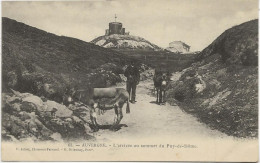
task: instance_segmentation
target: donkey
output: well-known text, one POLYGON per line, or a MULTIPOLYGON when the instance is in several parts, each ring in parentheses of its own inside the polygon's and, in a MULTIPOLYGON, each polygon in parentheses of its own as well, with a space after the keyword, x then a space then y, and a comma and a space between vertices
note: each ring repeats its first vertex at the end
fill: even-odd
POLYGON ((161 104, 165 103, 166 102, 165 100, 165 96, 166 88, 168 83, 168 79, 166 74, 164 72, 163 74, 157 75, 155 75, 153 79, 154 83, 155 91, 156 89, 156 103, 161 104))
POLYGON ((91 110, 90 111, 90 117, 94 132, 99 130, 99 126, 97 122, 97 112, 99 109, 102 110, 109 110, 114 109, 115 111, 115 117, 114 122, 110 129, 116 131, 119 125, 119 124, 123 117, 122 107, 123 107, 126 102, 127 104, 126 109, 126 113, 130 113, 129 99, 129 95, 127 91, 123 88, 90 88, 92 89, 84 90, 73 90, 73 89, 65 96, 64 100, 64 104, 68 106, 69 104, 77 102, 81 102, 86 105, 90 106, 91 110), (111 99, 108 104, 103 105, 95 101, 103 98, 109 98, 111 99))

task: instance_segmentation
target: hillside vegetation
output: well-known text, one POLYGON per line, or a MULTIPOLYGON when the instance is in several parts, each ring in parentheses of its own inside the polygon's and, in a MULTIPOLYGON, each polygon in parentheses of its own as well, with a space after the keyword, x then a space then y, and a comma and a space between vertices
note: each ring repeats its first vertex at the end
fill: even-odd
POLYGON ((120 81, 119 73, 122 73, 122 68, 128 60, 118 52, 103 48, 77 39, 55 35, 7 18, 2 18, 3 34, 2 54, 3 82, 3 90, 7 91, 11 88, 23 92, 28 92, 40 95, 44 95, 52 98, 52 95, 62 94, 65 89, 64 88, 68 86, 89 87, 105 87, 110 86, 120 81))
POLYGON ((220 35, 215 41, 202 51, 196 59, 197 62, 192 64, 190 67, 182 71, 180 78, 169 85, 169 91, 167 97, 172 104, 176 102, 181 105, 184 110, 195 115, 203 122, 207 123, 213 128, 234 136, 241 137, 257 137, 258 129, 258 45, 258 20, 253 20, 231 28, 220 35))
POLYGON ((133 58, 140 62, 145 64, 152 68, 163 67, 169 70, 169 72, 174 72, 179 71, 190 66, 194 62, 197 55, 198 54, 178 54, 167 51, 166 50, 162 51, 142 50, 135 49, 129 50, 117 49, 115 50, 121 53, 122 53, 131 58, 133 58))
POLYGON ((89 107, 85 106, 80 103, 67 107, 61 104, 63 97, 69 88, 83 89, 91 87, 107 87, 115 84, 121 81, 120 75, 123 71, 123 67, 129 61, 125 55, 123 58, 121 53, 107 49, 76 39, 52 34, 27 25, 8 18, 2 18, 2 38, 2 89, 2 139, 8 141, 25 141, 29 140, 38 141, 59 141, 75 139, 89 139, 94 138, 88 134, 91 130, 89 124, 89 107))

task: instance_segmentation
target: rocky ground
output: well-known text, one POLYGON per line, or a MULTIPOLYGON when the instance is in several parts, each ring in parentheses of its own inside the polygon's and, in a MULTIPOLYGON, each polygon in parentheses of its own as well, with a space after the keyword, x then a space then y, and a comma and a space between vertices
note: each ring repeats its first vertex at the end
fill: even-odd
POLYGON ((21 93, 16 91, 12 91, 12 93, 2 93, 2 139, 6 141, 33 141, 37 142, 42 141, 59 141, 59 142, 71 140, 82 140, 95 139, 88 134, 91 130, 89 126, 89 108, 85 106, 80 106, 80 104, 75 105, 71 105, 69 108, 63 105, 53 101, 47 99, 43 97, 41 98, 32 94, 28 93, 21 93))
MULTIPOLYGON (((22 93, 15 91, 3 94, 3 121, 2 134, 3 140, 10 141, 51 141, 86 140, 92 139, 98 141, 113 141, 121 138, 134 140, 137 139, 156 138, 161 137, 165 138, 180 137, 188 137, 192 135, 192 138, 228 139, 229 140, 234 139, 228 135, 220 128, 212 128, 212 121, 208 122, 203 120, 196 114, 198 110, 193 111, 194 108, 186 109, 178 100, 170 99, 166 105, 156 105, 152 79, 154 70, 143 66, 144 71, 141 74, 141 81, 137 88, 137 104, 130 104, 131 114, 126 114, 123 108, 124 116, 121 122, 120 129, 115 132, 108 130, 113 123, 115 114, 113 110, 107 111, 103 114, 98 115, 98 122, 102 128, 97 132, 92 132, 90 127, 89 108, 80 104, 72 105, 68 107, 54 101, 48 100, 43 97, 39 97, 29 93, 22 93), (192 115, 191 114, 197 115, 198 119, 192 115), (55 116, 51 113, 55 110, 55 116), (183 108, 186 112, 182 112, 183 108), (180 104, 181 108, 177 105, 180 104)), ((174 84, 182 78, 189 69, 187 69, 182 72, 174 73, 171 79, 174 84)), ((125 87, 125 82, 118 83, 116 87, 125 87)), ((170 95, 172 90, 171 88, 167 94, 170 95)), ((227 96, 224 92, 220 97, 227 96)), ((206 89, 203 87, 197 87, 200 89, 206 89)), ((202 111, 200 114, 205 115, 202 111)), ((216 103, 220 99, 216 99, 216 103)), ((208 111, 206 115, 210 115, 208 111)))
POLYGON ((226 31, 220 36, 210 45, 200 53, 196 63, 192 64, 193 65, 177 74, 178 78, 170 83, 167 97, 172 104, 177 103, 187 112, 195 115, 203 122, 207 124, 211 127, 219 130, 229 135, 240 137, 257 137, 258 133, 258 62, 257 64, 258 56, 257 48, 258 46, 258 26, 257 19, 234 27, 226 31))
MULTIPOLYGON (((42 141, 54 141, 83 140, 96 139, 89 134, 92 133, 90 126, 89 106, 85 106, 80 103, 67 107, 59 102, 54 101, 47 97, 49 97, 57 91, 57 87, 53 87, 53 83, 48 85, 40 83, 38 90, 35 90, 36 94, 28 93, 21 93, 10 88, 10 91, 3 93, 2 94, 2 135, 3 140, 15 142, 18 141, 33 141, 37 142, 42 141), (45 92, 44 96, 38 93, 39 90, 45 92)), ((102 72, 108 78, 110 72, 112 74, 118 70, 115 65, 107 63, 101 66, 96 70, 91 72, 89 78, 94 78, 97 82, 102 76, 102 72)), ((144 81, 153 77, 153 70, 144 65, 140 65, 141 75, 141 81, 144 81)), ((109 83, 107 86, 113 85, 119 81, 124 81, 125 77, 121 73, 118 77, 119 79, 114 81, 114 83, 109 83)), ((54 94, 57 96, 61 96, 65 94, 58 94, 60 95, 54 94)), ((31 80, 37 83, 33 77, 31 80)), ((22 75, 31 75, 30 73, 22 75)), ((112 80, 103 80, 107 82, 112 80)), ((15 79, 13 83, 17 82, 15 79)))
MULTIPOLYGON (((2 120, 2 139, 8 141, 24 141, 28 140, 39 141, 63 141, 75 139, 93 139, 89 125, 89 107, 78 104, 67 107, 61 104, 63 96, 69 88, 83 89, 89 87, 109 87, 126 80, 122 74, 128 59, 113 51, 70 38, 60 37, 5 18, 3 26, 3 65, 2 120), (54 40, 53 44, 49 44, 49 40, 54 40)), ((180 133, 189 134, 186 130, 191 130, 191 134, 197 134, 201 137, 200 132, 211 137, 212 133, 221 136, 221 131, 229 135, 240 137, 257 137, 257 108, 258 104, 257 97, 257 42, 257 22, 253 21, 233 28, 224 33, 207 48, 200 53, 196 62, 190 67, 173 75, 172 80, 168 87, 167 96, 169 103, 173 105, 178 104, 183 110, 196 116, 203 124, 199 122, 194 117, 182 112, 178 106, 159 106, 154 103, 155 98, 151 94, 153 74, 154 70, 140 63, 141 77, 141 82, 138 88, 137 96, 139 100, 137 104, 132 106, 132 119, 124 117, 122 123, 129 126, 126 130, 122 129, 115 133, 105 130, 100 131, 101 135, 109 137, 114 135, 119 136, 122 131, 126 135, 140 136, 158 133, 169 135, 180 133), (191 128, 191 124, 195 124, 196 128, 191 128), (205 124, 209 125, 212 129, 207 128, 205 124)), ((99 119, 103 124, 110 124, 112 113, 107 112, 107 117, 101 115, 99 119)), ((159 64, 158 58, 155 62, 159 64)))

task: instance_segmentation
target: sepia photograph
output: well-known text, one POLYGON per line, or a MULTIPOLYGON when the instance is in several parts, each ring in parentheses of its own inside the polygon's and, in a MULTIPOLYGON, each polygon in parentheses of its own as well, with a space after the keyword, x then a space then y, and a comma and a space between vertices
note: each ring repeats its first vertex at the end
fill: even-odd
POLYGON ((191 161, 224 162, 258 162, 258 28, 258 0, 128 0, 104 0, 90 1, 2 1, 1 36, 1 57, 2 61, 1 72, 1 149, 2 161, 191 161))

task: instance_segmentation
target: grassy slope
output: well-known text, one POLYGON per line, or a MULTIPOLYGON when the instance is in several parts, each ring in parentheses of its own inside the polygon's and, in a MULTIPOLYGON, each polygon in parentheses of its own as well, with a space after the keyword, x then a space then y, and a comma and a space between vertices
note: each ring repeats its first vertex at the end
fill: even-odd
POLYGON ((191 65, 194 61, 197 55, 195 54, 177 54, 166 51, 160 51, 140 50, 124 50, 120 49, 122 50, 116 50, 119 51, 121 53, 125 54, 125 55, 135 59, 138 61, 146 64, 153 68, 160 67, 162 66, 166 68, 171 72, 174 72, 179 71, 191 65))
POLYGON ((179 103, 183 108, 186 111, 197 116, 202 121, 206 123, 213 128, 234 136, 241 137, 256 137, 258 132, 258 126, 257 122, 258 118, 258 93, 258 78, 257 74, 258 70, 258 28, 258 20, 253 20, 234 27, 227 30, 222 34, 210 45, 201 52, 196 61, 199 61, 184 71, 178 82, 171 83, 169 87, 168 97, 169 101, 179 103))
POLYGON ((83 87, 86 87, 92 84, 92 86, 101 87, 109 86, 105 81, 111 79, 106 77, 107 73, 114 79, 109 83, 119 81, 117 74, 121 67, 124 66, 128 59, 119 53, 112 50, 103 48, 90 43, 85 42, 78 39, 55 35, 38 29, 16 21, 8 18, 2 18, 3 35, 2 53, 3 87, 3 91, 7 90, 11 87, 19 90, 23 92, 31 92, 36 94, 40 91, 36 89, 43 86, 44 83, 55 85, 61 90, 67 85, 71 84, 83 87), (115 72, 102 72, 100 66, 109 63, 114 65, 113 69, 118 68, 115 72), (36 82, 41 83, 40 85, 35 84, 36 82))
POLYGON ((2 140, 15 141, 33 140, 38 141, 55 141, 61 138, 65 140, 86 139, 94 138, 87 133, 91 130, 85 122, 90 121, 89 116, 89 107, 85 107, 73 105, 68 108, 52 101, 47 101, 47 99, 62 103, 62 97, 66 92, 66 88, 75 87, 82 89, 92 87, 105 87, 110 86, 121 80, 119 73, 122 73, 122 68, 128 60, 127 57, 118 52, 104 48, 73 38, 55 35, 7 18, 2 18, 2 25, 3 29, 2 34, 3 39, 2 42, 2 102, 2 117, 3 121, 2 132, 2 140), (54 107, 58 109, 56 117, 51 116, 50 111, 54 107), (13 93, 10 88, 22 92, 26 92, 25 94, 13 93))

